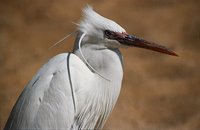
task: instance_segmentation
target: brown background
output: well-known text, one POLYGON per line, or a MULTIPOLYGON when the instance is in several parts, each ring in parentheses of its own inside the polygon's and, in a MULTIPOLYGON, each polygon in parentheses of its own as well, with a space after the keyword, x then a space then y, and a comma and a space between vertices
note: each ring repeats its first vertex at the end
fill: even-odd
POLYGON ((94 7, 96 11, 103 15, 116 21, 125 28, 128 32, 144 38, 148 40, 163 44, 175 50, 181 57, 174 57, 136 48, 122 49, 125 63, 124 68, 124 77, 122 91, 114 110, 109 119, 105 128, 121 130, 130 130, 134 129, 149 130, 200 130, 200 73, 200 55, 199 51, 200 43, 200 0, 194 0, 116 0, 110 1, 104 0, 100 1, 94 0, 86 1, 48 0, 36 0, 32 1, 24 0, 0 0, 0 11, 0 126, 2 129, 17 98, 27 83, 38 69, 51 57, 59 53, 70 51, 73 45, 74 37, 68 38, 64 43, 50 50, 47 49, 54 43, 67 34, 75 30, 76 26, 71 22, 79 22, 81 15, 81 9, 88 3, 94 7))

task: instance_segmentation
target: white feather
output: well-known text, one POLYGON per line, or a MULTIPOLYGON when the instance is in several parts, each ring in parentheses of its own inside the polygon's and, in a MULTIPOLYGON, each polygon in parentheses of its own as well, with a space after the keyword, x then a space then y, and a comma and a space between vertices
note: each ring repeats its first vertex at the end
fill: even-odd
POLYGON ((79 26, 79 30, 80 30, 85 33, 87 34, 91 34, 95 33, 97 29, 102 30, 107 30, 105 29, 111 30, 117 32, 126 32, 122 27, 115 22, 100 15, 93 10, 91 6, 88 6, 83 9, 83 19, 80 23, 79 26))

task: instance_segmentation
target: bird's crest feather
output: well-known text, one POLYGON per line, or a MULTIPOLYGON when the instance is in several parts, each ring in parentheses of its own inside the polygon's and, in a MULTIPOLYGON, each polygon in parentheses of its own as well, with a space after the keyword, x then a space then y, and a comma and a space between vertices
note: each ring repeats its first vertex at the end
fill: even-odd
POLYGON ((86 33, 94 33, 91 31, 95 31, 96 29, 107 30, 111 30, 117 32, 125 32, 125 30, 119 25, 115 22, 100 15, 94 11, 92 7, 88 5, 89 6, 86 6, 83 10, 83 18, 79 25, 79 30, 86 33))

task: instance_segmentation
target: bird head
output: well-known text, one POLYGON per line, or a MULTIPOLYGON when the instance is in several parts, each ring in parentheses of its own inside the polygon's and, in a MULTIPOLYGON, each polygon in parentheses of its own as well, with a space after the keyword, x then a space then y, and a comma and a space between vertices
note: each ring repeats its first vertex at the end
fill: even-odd
POLYGON ((78 30, 84 35, 83 40, 82 38, 83 43, 102 44, 106 47, 108 48, 112 48, 131 47, 138 47, 147 49, 163 53, 175 56, 177 56, 177 54, 171 50, 161 45, 156 44, 152 42, 147 41, 141 38, 139 38, 133 35, 128 34, 120 25, 115 22, 100 15, 93 10, 91 6, 87 6, 87 7, 83 9, 83 19, 78 26, 79 26, 78 30))

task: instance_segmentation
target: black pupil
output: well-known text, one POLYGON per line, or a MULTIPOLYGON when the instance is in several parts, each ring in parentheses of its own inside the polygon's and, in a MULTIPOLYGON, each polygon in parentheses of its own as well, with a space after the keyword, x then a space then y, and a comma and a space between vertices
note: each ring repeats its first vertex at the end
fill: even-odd
POLYGON ((104 31, 104 32, 106 36, 110 36, 111 35, 111 31, 107 30, 104 31))

